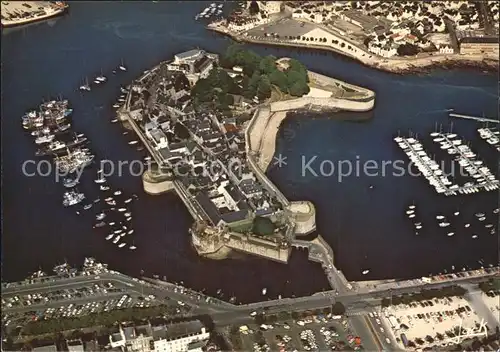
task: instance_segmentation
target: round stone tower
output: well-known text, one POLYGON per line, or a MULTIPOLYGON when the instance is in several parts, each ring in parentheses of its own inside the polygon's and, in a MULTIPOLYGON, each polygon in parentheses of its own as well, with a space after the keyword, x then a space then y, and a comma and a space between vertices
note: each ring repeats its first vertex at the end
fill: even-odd
POLYGON ((295 232, 298 235, 306 235, 316 230, 315 215, 315 208, 313 203, 309 201, 294 201, 290 203, 287 209, 291 214, 295 220, 296 225, 295 232))
POLYGON ((145 192, 151 195, 156 195, 164 193, 170 191, 174 189, 174 184, 171 175, 162 173, 158 171, 156 171, 149 169, 144 172, 142 176, 143 186, 145 192))

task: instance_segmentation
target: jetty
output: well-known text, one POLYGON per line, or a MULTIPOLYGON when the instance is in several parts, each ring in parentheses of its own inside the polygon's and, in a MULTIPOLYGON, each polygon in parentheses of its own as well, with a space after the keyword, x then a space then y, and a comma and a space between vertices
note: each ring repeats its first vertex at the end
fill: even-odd
POLYGON ((497 124, 500 123, 500 120, 483 117, 479 117, 475 116, 461 114, 451 113, 448 115, 451 117, 466 119, 475 120, 480 122, 495 123, 497 124))

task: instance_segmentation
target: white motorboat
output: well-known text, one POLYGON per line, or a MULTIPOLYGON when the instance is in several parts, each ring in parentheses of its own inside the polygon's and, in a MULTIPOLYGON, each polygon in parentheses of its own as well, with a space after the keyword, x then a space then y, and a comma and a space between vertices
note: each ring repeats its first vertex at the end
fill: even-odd
POLYGON ((414 210, 408 210, 407 209, 406 214, 410 215, 408 214, 413 214, 414 212, 414 210))
POLYGON ((128 209, 124 208, 119 208, 118 211, 120 212, 124 212, 128 209))
POLYGON ((449 237, 452 237, 454 234, 454 232, 450 232, 446 235, 449 237))
POLYGON ((415 214, 411 214, 407 217, 412 218, 416 217, 415 216, 415 214))
POLYGON ((364 275, 368 274, 370 270, 366 270, 362 271, 362 274, 364 275))
POLYGON ((129 203, 132 201, 132 198, 129 198, 125 200, 124 203, 128 204, 129 203))
POLYGON ((470 227, 470 225, 471 224, 467 223, 463 226, 466 228, 470 227))
POLYGON ((263 288, 262 291, 262 295, 266 295, 267 291, 267 288, 263 288))
POLYGON ((454 212, 454 216, 458 216, 460 213, 461 212, 458 211, 454 212))
POLYGON ((134 140, 127 143, 130 145, 134 145, 138 143, 138 141, 136 140, 134 140))
POLYGON ((114 195, 120 195, 122 192, 118 190, 114 192, 114 195))
POLYGON ((492 228, 493 226, 493 224, 487 224, 486 223, 485 228, 492 228))
POLYGON ((107 215, 103 212, 100 213, 96 215, 96 220, 103 220, 106 216, 107 215))
POLYGON ((132 234, 134 231, 134 229, 132 229, 128 231, 127 234, 132 234))
POLYGON ((109 239, 113 238, 114 234, 111 234, 107 236, 106 239, 107 240, 111 240, 109 239))
POLYGON ((439 227, 447 227, 451 224, 450 223, 446 222, 441 222, 440 224, 439 222, 439 227))
POLYGON ((110 189, 110 187, 105 185, 101 185, 100 188, 101 191, 105 191, 110 189))
POLYGON ((445 218, 445 217, 441 215, 437 215, 436 218, 436 219, 440 220, 445 218))
POLYGON ((474 234, 475 235, 472 235, 473 240, 474 239, 478 238, 478 235, 474 234))
POLYGON ((127 244, 123 242, 124 243, 121 243, 117 246, 120 248, 122 248, 127 244))
POLYGON ((109 224, 110 226, 114 226, 115 224, 115 222, 110 222, 109 224))
POLYGON ((118 243, 120 239, 120 236, 117 236, 113 241, 114 244, 118 243))
POLYGON ((135 245, 133 245, 129 247, 129 249, 134 250, 137 248, 135 245))
POLYGON ((122 58, 120 65, 117 67, 122 71, 127 71, 127 67, 124 65, 123 60, 122 58))
POLYGON ((84 205, 83 209, 86 210, 90 210, 88 209, 92 208, 93 204, 88 204, 84 205))
POLYGON ((479 221, 483 221, 487 218, 483 217, 478 218, 479 221))

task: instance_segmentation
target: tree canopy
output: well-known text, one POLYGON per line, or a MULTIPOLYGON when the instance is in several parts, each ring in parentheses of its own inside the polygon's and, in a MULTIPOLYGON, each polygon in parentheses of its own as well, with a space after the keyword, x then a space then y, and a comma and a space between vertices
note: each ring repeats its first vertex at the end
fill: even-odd
POLYGON ((264 217, 256 217, 253 221, 252 232, 257 235, 266 236, 273 234, 276 227, 274 223, 269 219, 264 217))

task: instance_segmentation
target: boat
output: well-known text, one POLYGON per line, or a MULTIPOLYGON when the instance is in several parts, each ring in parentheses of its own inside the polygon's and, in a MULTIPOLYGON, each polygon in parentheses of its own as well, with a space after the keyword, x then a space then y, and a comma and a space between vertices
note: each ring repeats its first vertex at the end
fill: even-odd
POLYGON ((118 211, 120 212, 124 212, 128 209, 124 208, 119 208, 118 211))
POLYGON ((100 176, 100 177, 94 180, 94 182, 99 184, 102 183, 103 183, 107 180, 102 176, 100 176))
POLYGON ((127 143, 130 145, 134 145, 138 143, 138 141, 136 140, 134 140, 127 143))
POLYGON ((93 204, 87 204, 85 205, 84 205, 83 209, 86 210, 90 209, 90 207, 91 209, 93 204))
POLYGON ((95 224, 94 226, 95 228, 99 228, 105 226, 106 224, 106 223, 102 221, 100 222, 95 224))
POLYGON ((127 69, 123 62, 123 60, 121 60, 121 62, 119 66, 117 67, 122 71, 127 71, 127 69))
POLYGON ((101 185, 100 188, 101 191, 105 191, 110 189, 110 187, 105 185, 101 185))
POLYGON ((103 83, 107 81, 107 80, 106 76, 103 75, 102 68, 101 71, 100 75, 95 78, 95 80, 101 82, 99 83, 103 83))
POLYGON ((450 232, 446 235, 449 237, 452 237, 454 234, 454 232, 450 232))
POLYGON ((475 216, 479 218, 479 217, 483 217, 486 215, 483 213, 476 213, 475 216))
POLYGON ((73 179, 68 177, 63 179, 63 183, 64 187, 69 188, 71 188, 79 184, 79 179, 77 178, 73 179))
POLYGON ((96 215, 96 220, 103 220, 106 216, 107 215, 103 212, 100 213, 96 215))
POLYGON ((500 208, 497 208, 493 210, 494 215, 495 214, 498 214, 500 212, 500 208))
POLYGON ((411 214, 407 217, 412 218, 416 217, 415 216, 415 214, 411 214))
POLYGON ((439 225, 439 227, 446 227, 450 225, 450 223, 446 222, 440 222, 439 225))
POLYGON ((54 134, 42 134, 35 139, 35 143, 38 144, 50 143, 51 142, 54 140, 55 136, 54 134))
POLYGON ((66 208, 67 207, 75 205, 79 203, 85 199, 85 195, 83 193, 79 193, 75 191, 69 191, 64 193, 63 198, 63 204, 66 208))
POLYGON ((412 214, 414 213, 414 210, 409 210, 405 212, 407 213, 405 214, 409 214, 407 215, 412 214))
POLYGON ((115 191, 114 194, 115 195, 120 195, 122 192, 118 190, 119 191, 115 191))
POLYGON ((129 234, 129 235, 133 233, 134 231, 134 229, 132 229, 128 231, 127 234, 129 234))
POLYGON ((105 202, 113 201, 114 200, 113 197, 109 197, 105 199, 105 202))
POLYGON ((111 120, 111 123, 115 123, 118 122, 118 119, 114 118, 116 119, 111 120))
POLYGON ((463 226, 466 228, 470 227, 470 225, 471 224, 467 223, 463 226))
POLYGON ((114 234, 111 234, 107 236, 106 239, 107 240, 111 240, 109 239, 113 238, 114 234))
POLYGON ((125 200, 124 203, 128 204, 129 203, 132 201, 132 198, 129 198, 125 200))
POLYGON ((483 221, 487 218, 483 217, 478 218, 479 221, 483 221))
POLYGON ((485 228, 492 228, 493 226, 493 224, 487 224, 486 223, 485 228))
POLYGON ((123 242, 124 243, 121 243, 117 246, 120 248, 122 248, 127 244, 123 242))
POLYGON ((454 216, 458 216, 460 213, 461 212, 458 211, 454 212, 454 216))
POLYGON ((113 103, 113 108, 119 108, 120 106, 120 104, 116 103, 114 105, 113 103))
POLYGON ((478 235, 474 234, 475 235, 472 235, 473 240, 474 239, 478 238, 478 235))
POLYGON ((126 221, 131 221, 132 217, 130 216, 128 217, 126 217, 126 221))
POLYGON ((437 215, 436 218, 436 219, 441 220, 445 218, 445 217, 441 215, 437 215))
POLYGON ((362 274, 365 275, 369 273, 369 270, 366 270, 362 271, 362 274))
POLYGON ((118 243, 120 239, 120 236, 117 236, 113 241, 114 244, 118 243))
POLYGON ((113 221, 112 221, 107 225, 112 226, 116 223, 113 221))
POLYGON ((129 248, 129 249, 134 250, 137 248, 135 245, 131 245, 129 248))

